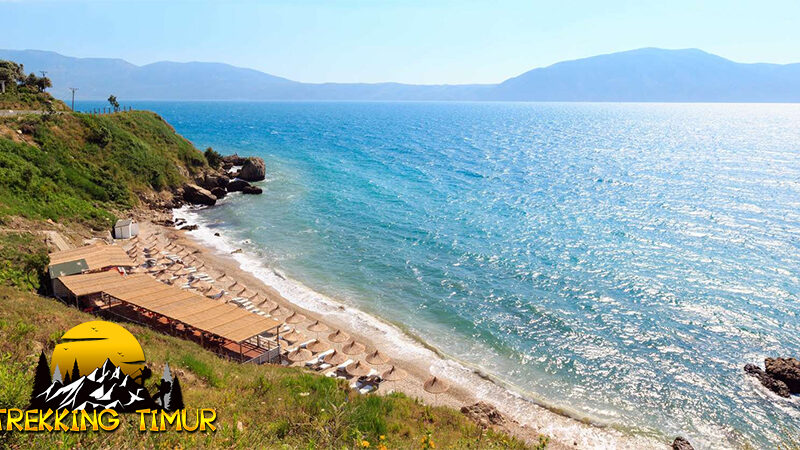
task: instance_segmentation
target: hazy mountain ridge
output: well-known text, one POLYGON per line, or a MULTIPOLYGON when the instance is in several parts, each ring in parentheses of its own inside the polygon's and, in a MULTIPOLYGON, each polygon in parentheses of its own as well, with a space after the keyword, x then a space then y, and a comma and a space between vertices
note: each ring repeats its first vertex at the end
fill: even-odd
POLYGON ((33 50, 0 50, 0 59, 8 59, 23 63, 28 71, 45 70, 54 83, 51 93, 60 98, 71 98, 69 87, 77 87, 79 99, 105 99, 112 93, 123 99, 156 100, 365 100, 534 101, 743 102, 800 102, 800 64, 749 64, 739 63, 695 49, 671 50, 645 48, 556 63, 547 67, 534 69, 495 85, 413 85, 398 83, 301 83, 255 70, 220 63, 190 62, 186 63, 160 62, 139 66, 117 59, 68 57, 52 52, 33 50))

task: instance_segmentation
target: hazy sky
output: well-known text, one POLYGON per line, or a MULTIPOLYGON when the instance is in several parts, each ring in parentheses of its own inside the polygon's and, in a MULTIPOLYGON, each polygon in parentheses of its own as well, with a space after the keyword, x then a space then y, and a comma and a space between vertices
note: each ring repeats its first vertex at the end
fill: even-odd
POLYGON ((713 0, 553 1, 320 0, 248 1, 82 1, 0 0, 0 48, 52 50, 70 56, 119 57, 139 65, 162 60, 223 62, 256 69, 300 81, 447 83, 494 83, 534 68, 563 60, 643 47, 698 48, 741 62, 800 62, 800 0, 762 1, 713 0))

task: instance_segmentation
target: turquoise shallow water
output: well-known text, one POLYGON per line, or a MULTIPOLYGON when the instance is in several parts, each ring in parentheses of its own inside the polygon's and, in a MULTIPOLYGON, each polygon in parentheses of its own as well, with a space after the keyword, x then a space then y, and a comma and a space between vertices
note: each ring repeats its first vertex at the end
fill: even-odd
POLYGON ((800 105, 334 103, 133 103, 157 111, 198 147, 263 156, 269 175, 261 197, 233 197, 201 214, 210 225, 244 243, 265 264, 319 292, 404 326, 445 353, 476 365, 551 405, 567 407, 595 420, 663 438, 686 435, 701 448, 736 446, 774 447, 785 430, 800 429, 800 402, 777 400, 742 374, 744 363, 762 363, 765 356, 800 355, 800 115, 800 105))

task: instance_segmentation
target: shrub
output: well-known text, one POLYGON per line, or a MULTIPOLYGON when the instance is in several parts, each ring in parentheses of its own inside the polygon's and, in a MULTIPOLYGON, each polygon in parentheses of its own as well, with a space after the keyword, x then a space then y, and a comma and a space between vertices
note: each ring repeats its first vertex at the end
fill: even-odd
POLYGON ((213 168, 218 168, 222 164, 223 160, 222 155, 208 146, 204 153, 205 158, 209 166, 213 168))

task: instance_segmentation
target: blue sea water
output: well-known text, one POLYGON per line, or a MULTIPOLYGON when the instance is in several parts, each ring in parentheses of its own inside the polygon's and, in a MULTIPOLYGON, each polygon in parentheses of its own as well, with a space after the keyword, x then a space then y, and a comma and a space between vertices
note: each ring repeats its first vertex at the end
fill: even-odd
POLYGON ((198 147, 264 157, 269 171, 262 197, 233 197, 201 214, 210 224, 245 243, 263 262, 316 291, 403 326, 444 353, 471 364, 546 403, 630 432, 649 434, 665 441, 681 434, 701 448, 740 447, 772 448, 800 428, 800 402, 777 399, 741 371, 745 363, 763 364, 764 356, 800 356, 800 105, 662 104, 358 103, 193 103, 139 102, 133 106, 156 110, 198 147))

